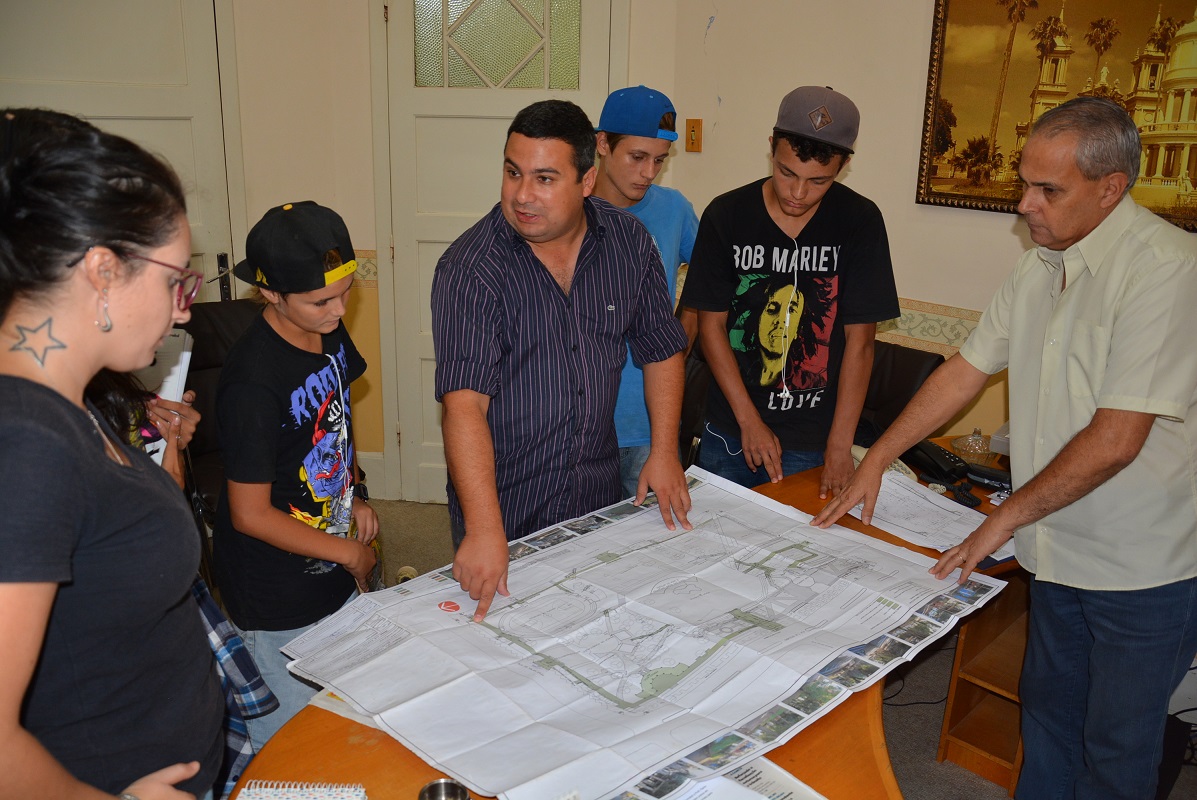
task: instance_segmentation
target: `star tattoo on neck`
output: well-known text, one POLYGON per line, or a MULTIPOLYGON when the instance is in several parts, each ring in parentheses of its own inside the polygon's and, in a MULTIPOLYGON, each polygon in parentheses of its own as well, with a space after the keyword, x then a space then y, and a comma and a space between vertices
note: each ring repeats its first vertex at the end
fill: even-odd
POLYGON ((15 326, 21 339, 9 349, 13 352, 25 351, 32 355, 41 367, 44 367, 47 354, 50 350, 66 349, 66 344, 54 338, 51 330, 52 318, 47 318, 43 323, 35 328, 29 328, 19 325, 15 326))

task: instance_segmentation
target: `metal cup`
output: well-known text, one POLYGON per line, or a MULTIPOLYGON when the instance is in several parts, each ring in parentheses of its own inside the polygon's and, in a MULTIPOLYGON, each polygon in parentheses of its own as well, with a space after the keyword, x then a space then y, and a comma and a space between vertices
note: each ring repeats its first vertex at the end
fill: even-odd
POLYGON ((418 796, 418 800, 472 800, 465 786, 451 779, 443 778, 429 783, 422 788, 418 796))

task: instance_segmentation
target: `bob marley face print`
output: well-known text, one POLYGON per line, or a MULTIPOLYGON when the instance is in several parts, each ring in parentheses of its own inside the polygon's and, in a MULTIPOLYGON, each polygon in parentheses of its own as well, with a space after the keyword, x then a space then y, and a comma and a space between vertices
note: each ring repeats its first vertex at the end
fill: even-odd
POLYGON ((785 357, 799 327, 804 305, 804 298, 793 285, 784 285, 769 295, 759 317, 758 340, 762 364, 760 379, 760 386, 776 386, 784 367, 785 357))
POLYGON ((815 279, 800 290, 790 281, 778 282, 770 274, 741 275, 734 306, 741 310, 729 326, 729 338, 732 349, 738 353, 745 385, 771 389, 805 390, 826 386, 828 382, 829 343, 834 320, 834 300, 838 283, 837 276, 815 279))

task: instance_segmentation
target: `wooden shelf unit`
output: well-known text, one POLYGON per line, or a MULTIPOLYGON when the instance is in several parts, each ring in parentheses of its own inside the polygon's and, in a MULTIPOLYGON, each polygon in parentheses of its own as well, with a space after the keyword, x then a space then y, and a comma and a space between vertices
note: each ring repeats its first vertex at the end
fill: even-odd
POLYGON ((1022 762, 1018 684, 1026 643, 1029 574, 1012 562, 1010 566, 1002 565, 987 573, 1007 581, 1009 585, 993 600, 966 620, 960 627, 937 758, 940 762, 946 759, 1006 788, 1012 797, 1022 762))

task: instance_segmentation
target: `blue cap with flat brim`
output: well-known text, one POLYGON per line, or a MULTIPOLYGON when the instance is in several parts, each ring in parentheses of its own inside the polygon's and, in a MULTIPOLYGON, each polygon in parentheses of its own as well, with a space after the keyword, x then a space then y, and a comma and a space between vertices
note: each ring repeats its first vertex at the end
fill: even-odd
POLYGON ((669 98, 659 91, 641 85, 618 90, 610 94, 605 103, 596 130, 611 133, 675 141, 679 138, 676 129, 676 112, 669 98), (664 122, 670 127, 661 127, 664 122))

